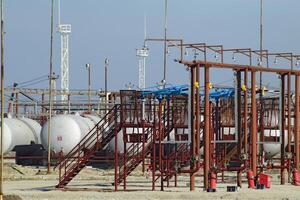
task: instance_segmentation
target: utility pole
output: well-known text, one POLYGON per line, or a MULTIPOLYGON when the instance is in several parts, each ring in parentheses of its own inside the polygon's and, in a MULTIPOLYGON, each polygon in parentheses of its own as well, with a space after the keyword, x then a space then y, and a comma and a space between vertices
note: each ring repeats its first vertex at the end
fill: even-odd
MULTIPOLYGON (((108 73, 107 75, 108 71, 109 59, 107 58, 105 58, 105 63, 104 67, 105 71, 105 104, 107 104, 107 100, 108 100, 107 97, 108 88, 107 87, 108 79, 107 81, 108 77, 108 73)), ((105 107, 106 113, 107 111, 107 105, 105 107)))
POLYGON ((89 64, 86 64, 86 68, 88 71, 88 111, 91 112, 91 64, 87 63, 89 64))
POLYGON ((164 71, 162 83, 164 89, 166 85, 166 81, 167 65, 167 16, 168 4, 168 0, 165 0, 165 8, 164 25, 164 71))
POLYGON ((1 146, 0 151, 1 157, 1 161, 0 180, 0 200, 3 200, 4 196, 3 187, 3 174, 4 160, 3 155, 4 157, 3 147, 4 143, 3 139, 4 133, 4 93, 4 18, 3 20, 4 16, 3 11, 4 11, 3 6, 3 0, 1 0, 1 146))
MULTIPOLYGON (((263 0, 260 0, 260 60, 259 65, 262 66, 263 60, 262 49, 263 51, 263 0)), ((262 73, 260 70, 260 91, 262 88, 262 73)), ((262 94, 261 92, 260 94, 262 94)))
MULTIPOLYGON (((263 104, 263 98, 262 87, 263 89, 262 82, 262 75, 263 77, 262 71, 260 71, 259 76, 259 90, 260 88, 259 99, 260 104, 259 107, 260 111, 259 122, 259 132, 260 138, 261 140, 264 136, 264 132, 262 128, 263 126, 263 114, 262 110, 264 109, 263 104)), ((262 67, 263 65, 263 0, 260 0, 260 56, 259 61, 260 59, 259 66, 262 67)), ((258 146, 259 150, 259 153, 261 157, 261 162, 264 162, 264 156, 263 158, 264 149, 263 144, 259 144, 258 146)))
POLYGON ((47 174, 50 174, 51 162, 51 127, 52 109, 52 85, 53 67, 53 27, 54 9, 54 0, 51 0, 51 25, 50 48, 50 56, 49 75, 49 111, 48 130, 48 161, 47 174))

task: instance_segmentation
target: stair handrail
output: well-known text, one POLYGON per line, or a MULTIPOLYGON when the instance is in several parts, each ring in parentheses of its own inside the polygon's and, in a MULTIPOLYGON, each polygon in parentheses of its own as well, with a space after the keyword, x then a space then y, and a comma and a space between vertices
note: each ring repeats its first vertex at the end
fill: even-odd
POLYGON ((113 108, 109 110, 101 120, 85 135, 73 148, 69 153, 64 156, 63 160, 56 165, 59 166, 60 166, 64 164, 68 161, 68 159, 73 157, 77 152, 78 154, 78 150, 81 146, 83 142, 84 143, 93 136, 94 136, 96 131, 94 130, 100 129, 100 128, 105 126, 106 124, 105 122, 110 121, 107 119, 109 119, 113 116, 108 116, 114 114, 112 111, 119 108, 120 105, 118 104, 116 104, 113 108), (99 127, 100 123, 102 125, 99 127), (93 134, 90 133, 94 132, 93 133, 93 134), (104 124, 103 122, 104 121, 104 124))
MULTIPOLYGON (((89 150, 91 150, 88 153, 81 157, 78 156, 78 158, 76 157, 69 157, 65 158, 65 162, 61 162, 59 165, 60 172, 63 167, 65 169, 63 174, 60 173, 59 180, 60 181, 64 179, 67 175, 69 173, 81 163, 84 159, 92 154, 92 151, 93 147, 97 146, 96 142, 93 146, 88 149, 89 150), (75 163, 72 161, 76 160, 76 162, 75 163), (69 158, 74 158, 70 160, 69 158), (67 163, 68 162, 70 163, 67 163)), ((92 140, 88 145, 89 145, 96 140, 98 141, 99 139, 98 135, 99 133, 99 127, 98 127, 100 122, 95 125, 95 126, 88 134, 97 127, 96 131, 89 137, 85 140, 85 143, 91 139, 93 136, 94 138, 95 133, 97 133, 97 137, 92 140)), ((108 128, 108 130, 103 133, 102 137, 104 140, 103 136, 111 135, 110 134, 110 132, 115 130, 113 129, 118 127, 112 126, 107 126, 108 128), (110 128, 113 127, 115 128, 110 128)), ((74 147, 76 147, 80 148, 80 145, 78 144, 74 147)), ((80 149, 75 152, 77 153, 81 152, 80 151, 80 149)), ((119 107, 115 106, 117 107, 113 106, 116 107, 113 109, 117 109, 119 107)), ((113 122, 116 123, 117 123, 115 119, 113 122)), ((106 114, 104 118, 108 117, 107 116, 106 114)), ((111 112, 112 110, 108 111, 111 112)), ((83 140, 82 138, 81 143, 83 140)), ((111 117, 110 115, 109 118, 111 117)), ((104 120, 99 120, 102 121, 104 120)), ((114 114, 116 114, 115 112, 114 114)))
MULTIPOLYGON (((127 161, 127 162, 122 165, 121 168, 118 178, 118 183, 120 183, 122 182, 124 177, 123 178, 124 168, 124 164, 126 165, 129 161, 130 166, 127 167, 128 171, 126 172, 126 176, 128 176, 130 174, 132 166, 135 166, 138 162, 138 165, 141 161, 140 157, 138 157, 139 159, 134 162, 132 162, 132 159, 128 160, 127 161)), ((173 128, 173 123, 172 123, 168 125, 170 125, 170 127, 165 126, 164 131, 164 138, 172 131, 174 127, 173 128)), ((150 142, 148 142, 145 148, 146 151, 145 152, 146 156, 150 151, 151 153, 152 147, 152 143, 150 142)), ((162 117, 164 125, 167 121, 166 119, 170 119, 165 117, 169 114, 167 113, 165 113, 162 117)), ((142 154, 144 152, 139 151, 138 155, 142 154)), ((138 150, 140 150, 142 147, 143 146, 139 146, 138 150)), ((150 139, 151 142, 151 137, 149 137, 148 137, 147 141, 150 139)), ((169 113, 170 116, 172 116, 172 113, 169 113)), ((170 121, 172 122, 172 118, 170 121)), ((152 134, 154 134, 153 131, 152 134)))

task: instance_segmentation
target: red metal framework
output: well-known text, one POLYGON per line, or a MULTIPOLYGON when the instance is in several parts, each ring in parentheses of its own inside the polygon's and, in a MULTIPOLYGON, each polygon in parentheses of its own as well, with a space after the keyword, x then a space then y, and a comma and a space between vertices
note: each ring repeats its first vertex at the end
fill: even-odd
MULTIPOLYGON (((208 178, 209 172, 215 167, 211 161, 209 156, 216 150, 214 145, 213 148, 208 148, 209 144, 212 140, 211 134, 215 134, 211 127, 211 115, 210 102, 208 101, 209 89, 209 70, 212 68, 223 68, 232 69, 236 72, 237 82, 237 92, 236 96, 237 100, 237 121, 234 122, 238 132, 238 142, 236 145, 232 144, 228 148, 223 155, 223 160, 219 163, 223 164, 233 155, 237 152, 239 156, 243 152, 246 154, 244 160, 250 163, 250 169, 252 170, 255 177, 261 172, 269 167, 263 164, 264 159, 258 159, 262 152, 258 149, 258 145, 263 143, 267 137, 263 134, 260 134, 260 138, 258 141, 258 132, 264 133, 263 129, 270 129, 280 127, 281 132, 280 136, 281 152, 281 159, 279 167, 281 170, 281 184, 285 184, 285 172, 291 170, 290 168, 299 169, 299 124, 298 120, 299 100, 299 71, 294 70, 271 68, 257 67, 242 65, 220 63, 194 60, 196 61, 178 61, 181 63, 189 66, 191 70, 195 67, 204 68, 205 86, 204 117, 205 115, 204 124, 204 142, 206 146, 204 161, 204 186, 207 190, 209 181, 208 178), (265 104, 264 100, 259 101, 256 97, 257 92, 256 85, 256 72, 260 72, 258 71, 279 74, 281 78, 280 110, 280 120, 277 121, 277 124, 266 124, 265 119, 268 123, 269 118, 278 108, 279 106, 270 108, 263 106, 256 107, 259 105, 263 105, 265 104), (244 115, 242 112, 241 96, 247 94, 240 90, 241 86, 241 73, 243 73, 246 78, 249 71, 251 72, 251 86, 249 89, 251 92, 251 104, 244 103, 244 115), (286 86, 286 77, 295 76, 295 100, 296 102, 294 106, 291 103, 291 92, 290 79, 288 79, 289 88, 284 87, 286 86), (285 135, 287 131, 289 136, 292 130, 291 123, 292 116, 291 113, 294 113, 293 119, 296 122, 293 127, 295 140, 291 140, 291 136, 288 137, 287 143, 290 144, 288 148, 285 148, 286 139, 285 135), (290 147, 291 143, 294 143, 294 149, 290 147), (250 129, 250 133, 248 136, 246 130, 250 129), (263 116, 263 118, 259 120, 258 116, 263 116), (248 160, 246 155, 250 155, 250 159, 248 160), (250 109, 250 115, 248 115, 249 107, 250 109), (242 129, 242 121, 244 127, 242 129), (258 126, 258 122, 260 122, 260 126, 258 126), (249 147, 251 151, 247 151, 249 147), (243 145, 242 140, 244 143, 244 148, 243 145)), ((237 168, 238 174, 238 186, 240 183, 240 171, 247 169, 247 164, 246 162, 243 168, 240 164, 237 168)), ((266 104, 270 107, 270 103, 266 104)), ((245 100, 249 101, 246 97, 245 100)))
POLYGON ((209 176, 221 174, 224 181, 224 171, 237 171, 237 185, 241 186, 243 173, 251 170, 256 179, 260 173, 271 168, 280 169, 281 173, 281 183, 284 184, 286 172, 290 173, 299 167, 299 78, 300 72, 296 70, 222 63, 197 60, 191 61, 178 61, 188 67, 191 75, 189 97, 177 94, 175 95, 157 96, 152 93, 145 95, 138 91, 129 90, 119 91, 120 105, 116 105, 102 120, 64 159, 58 167, 65 172, 60 177, 60 182, 57 187, 63 187, 87 164, 89 159, 93 157, 96 151, 104 147, 107 143, 115 138, 114 161, 115 173, 114 186, 116 191, 121 184, 126 191, 127 187, 127 178, 140 164, 144 173, 148 168, 152 173, 152 191, 159 185, 161 190, 170 185, 170 181, 174 178, 175 186, 177 186, 177 176, 187 172, 190 176, 190 191, 195 190, 195 185, 196 174, 203 168, 203 181, 204 189, 208 189, 210 184, 209 176), (211 85, 210 80, 210 68, 225 69, 233 69, 236 82, 234 98, 220 98, 212 100, 210 96, 211 85), (257 98, 257 94, 263 93, 261 89, 256 89, 256 73, 261 71, 280 75, 281 90, 276 97, 269 97, 257 98), (267 157, 263 145, 280 145, 280 160, 267 157), (291 97, 291 76, 295 76, 295 99, 291 97), (204 83, 203 96, 200 95, 200 82, 204 83), (203 69, 204 80, 200 80, 200 69, 203 69), (118 137, 122 139, 118 146, 118 137), (123 150, 119 149, 120 145, 123 146, 123 150), (277 130, 275 135, 270 134, 277 130), (250 74, 250 85, 248 82, 250 74))
MULTIPOLYGON (((257 127, 258 117, 262 115, 264 124, 258 127, 268 130, 279 130, 279 119, 280 109, 286 110, 286 104, 280 104, 280 98, 264 98, 260 103, 255 97, 256 92, 255 85, 255 73, 251 76, 253 86, 245 91, 238 90, 237 101, 239 106, 235 109, 233 98, 214 101, 209 100, 209 75, 207 66, 205 74, 206 85, 204 99, 204 106, 200 106, 200 98, 198 84, 192 84, 191 97, 190 102, 187 96, 176 95, 159 98, 149 95, 142 97, 139 91, 120 91, 120 105, 116 105, 74 149, 59 163, 60 175, 60 181, 57 187, 63 187, 68 184, 93 157, 96 151, 102 148, 115 137, 115 176, 114 187, 118 191, 118 185, 123 184, 123 190, 127 189, 127 178, 137 166, 142 165, 143 173, 148 168, 152 173, 152 189, 155 190, 157 181, 160 180, 160 189, 164 190, 164 186, 169 186, 173 177, 177 187, 177 175, 184 173, 190 173, 190 191, 195 189, 195 175, 203 166, 204 172, 204 187, 209 188, 209 173, 221 173, 224 181, 224 171, 237 171, 237 184, 241 185, 242 172, 251 169, 257 175, 264 170, 273 167, 282 169, 284 177, 284 171, 297 167, 297 149, 300 145, 290 141, 293 157, 287 157, 285 152, 280 165, 271 163, 266 166, 263 165, 264 159, 260 159, 258 145, 262 142, 284 142, 279 137, 265 134, 258 139, 257 133, 259 132, 257 127), (188 102, 192 104, 190 113, 191 125, 190 133, 188 129, 188 102), (122 153, 118 148, 118 133, 122 133, 122 141, 120 145, 125 147, 122 153), (257 103, 264 104, 263 110, 257 111, 256 107, 257 103), (251 92, 251 102, 247 98, 248 94, 247 90, 251 92), (204 148, 204 155, 200 154, 200 148, 204 148), (236 110, 238 118, 234 118, 236 110), (191 169, 186 169, 187 165, 191 169)), ((196 76, 200 68, 195 65, 190 71, 192 75, 191 84, 200 81, 196 76)), ((238 89, 241 85, 241 73, 248 73, 240 69, 237 75, 238 89)), ((295 105, 295 109, 292 105, 291 110, 296 119, 298 114, 295 110, 300 109, 295 105)), ((284 102, 288 102, 288 97, 282 93, 284 102)), ((283 119, 292 115, 282 114, 283 119)), ((297 132, 297 125, 295 120, 295 133, 297 132)), ((299 98, 295 98, 295 102, 299 102, 299 98)), ((284 126, 283 132, 289 127, 284 126)), ((296 142, 299 136, 295 134, 296 142)))

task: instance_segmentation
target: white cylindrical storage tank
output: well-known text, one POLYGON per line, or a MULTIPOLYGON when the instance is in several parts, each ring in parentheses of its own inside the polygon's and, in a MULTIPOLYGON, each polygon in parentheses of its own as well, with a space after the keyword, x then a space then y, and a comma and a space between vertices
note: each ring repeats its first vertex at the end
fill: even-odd
MULTIPOLYGON (((118 134, 117 143, 118 141, 118 153, 119 153, 123 154, 124 152, 124 148, 123 135, 123 131, 121 130, 118 134)), ((138 133, 142 134, 143 129, 141 128, 126 128, 126 132, 127 134, 138 133)), ((110 142, 108 146, 109 150, 109 151, 114 152, 115 148, 115 136, 110 142)), ((131 143, 125 143, 127 144, 126 147, 127 148, 131 145, 133 144, 131 143)), ((141 143, 140 145, 142 145, 141 143)), ((147 138, 146 139, 147 141, 147 138)))
POLYGON ((42 127, 41 126, 37 121, 27 118, 23 117, 24 118, 19 118, 19 120, 20 120, 24 123, 28 125, 28 127, 30 127, 31 128, 35 138, 35 140, 37 144, 41 144, 41 140, 40 135, 42 127))
POLYGON ((4 118, 4 153, 8 153, 10 151, 17 145, 28 145, 32 143, 36 143, 35 144, 39 143, 39 136, 41 128, 41 127, 38 123, 33 120, 26 118, 20 118, 22 119, 14 118, 4 118))
MULTIPOLYGON (((123 132, 122 129, 118 134, 118 141, 117 139, 118 145, 118 153, 119 153, 123 154, 124 152, 123 132)), ((142 134, 143 129, 141 128, 126 128, 126 133, 129 134, 134 134, 132 133, 138 134, 136 133, 142 134)), ((114 152, 115 148, 115 138, 113 138, 110 142, 108 146, 109 150, 109 151, 114 152)), ((173 130, 169 133, 170 137, 170 141, 175 141, 175 131, 173 130)), ((126 148, 127 148, 133 144, 129 142, 127 143, 126 144, 126 148)), ((142 145, 142 143, 140 143, 139 146, 140 148, 142 145)), ((164 140, 166 143, 167 139, 167 138, 165 138, 164 140)), ((152 137, 149 135, 148 133, 148 137, 152 137)), ((147 138, 144 139, 147 141, 147 138)), ((142 150, 141 147, 140 150, 142 150)))
MULTIPOLYGON (((95 126, 97 124, 101 121, 101 122, 99 125, 99 127, 103 125, 103 123, 106 121, 104 120, 100 121, 102 120, 101 119, 99 116, 95 115, 84 115, 84 117, 88 120, 93 122, 95 126)), ((105 123, 103 127, 107 130, 108 129, 107 124, 106 125, 105 123)), ((110 145, 108 143, 107 145, 102 148, 104 149, 108 149, 106 148, 110 145)))
MULTIPOLYGON (((267 143, 263 144, 264 152, 265 150, 266 156, 267 158, 271 158, 280 153, 281 151, 281 144, 278 142, 277 144, 273 143, 267 143)), ((267 136, 279 137, 281 133, 281 131, 279 130, 270 130, 266 129, 265 131, 264 129, 264 135, 267 136)), ((285 148, 287 145, 288 134, 287 131, 285 131, 285 148)))
MULTIPOLYGON (((51 125, 51 136, 50 141, 51 147, 51 151, 57 153, 61 151, 66 154, 76 146, 87 133, 97 124, 88 118, 82 117, 78 115, 58 115, 53 117, 52 116, 51 125)), ((44 148, 48 149, 48 120, 44 125, 41 132, 41 138, 44 148)))
MULTIPOLYGON (((224 133, 223 131, 224 135, 235 135, 235 127, 224 127, 223 129, 224 133)), ((222 129, 221 130, 222 132, 222 129)))
POLYGON ((4 140, 3 145, 3 150, 4 154, 8 153, 11 149, 12 139, 12 135, 11 131, 5 122, 6 121, 4 118, 4 123, 3 142, 4 140))
MULTIPOLYGON (((278 141, 278 143, 267 143, 263 144, 263 146, 266 156, 268 159, 273 157, 280 153, 281 151, 281 145, 278 141)), ((269 123, 267 124, 274 127, 277 126, 279 123, 279 111, 269 110, 265 112, 265 115, 269 117, 268 118, 264 120, 269 123)), ((274 137, 280 137, 281 135, 281 130, 277 129, 274 130, 270 129, 264 129, 264 136, 267 137, 269 136, 274 137)), ((287 144, 288 134, 287 130, 286 129, 284 134, 285 136, 285 148, 287 144)), ((292 123, 293 125, 293 120, 292 123)))
POLYGON ((90 120, 96 125, 101 119, 101 118, 95 115, 84 115, 84 117, 89 119, 90 120))

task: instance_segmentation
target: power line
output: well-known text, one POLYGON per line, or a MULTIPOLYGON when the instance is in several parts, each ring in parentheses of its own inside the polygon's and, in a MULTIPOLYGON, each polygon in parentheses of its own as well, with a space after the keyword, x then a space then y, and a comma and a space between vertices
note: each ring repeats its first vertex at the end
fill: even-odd
POLYGON ((18 88, 24 88, 29 86, 38 84, 39 83, 44 82, 49 80, 49 78, 45 78, 47 79, 38 80, 34 82, 33 82, 23 85, 20 87, 18 88))
POLYGON ((36 81, 43 78, 48 77, 48 75, 43 75, 38 77, 37 77, 30 80, 18 83, 18 85, 26 84, 31 82, 36 81))

